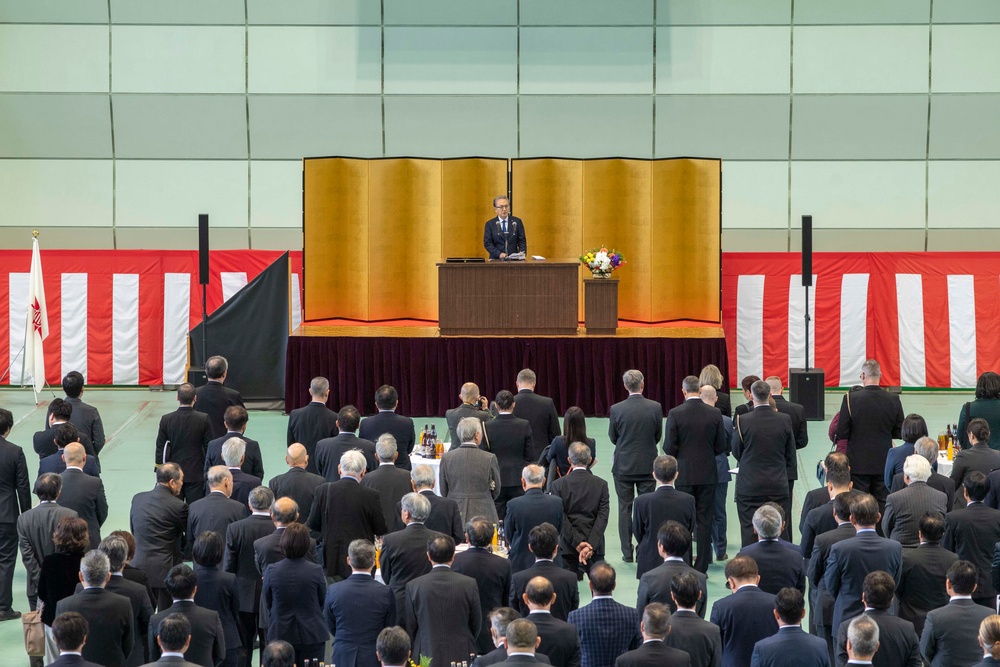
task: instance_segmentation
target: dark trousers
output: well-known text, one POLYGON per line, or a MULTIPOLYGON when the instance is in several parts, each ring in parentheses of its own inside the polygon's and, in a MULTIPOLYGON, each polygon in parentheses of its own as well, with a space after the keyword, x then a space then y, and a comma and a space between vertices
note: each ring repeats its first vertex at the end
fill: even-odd
MULTIPOLYGON (((872 495, 878 503, 880 512, 884 517, 888 490, 885 485, 884 480, 884 474, 863 475, 852 472, 851 477, 853 484, 853 490, 860 491, 872 495)), ((876 530, 879 535, 883 536, 881 521, 876 523, 876 530)))
POLYGON ((251 667, 254 641, 258 630, 258 612, 246 612, 240 611, 238 614, 239 631, 245 654, 245 667, 251 667))
POLYGON ((164 587, 152 587, 153 594, 156 596, 156 611, 162 611, 170 607, 173 603, 172 597, 164 587))
POLYGON ((605 555, 602 553, 593 553, 586 564, 579 562, 578 553, 574 550, 569 550, 564 552, 562 565, 566 569, 571 572, 576 576, 578 581, 582 581, 584 574, 589 574, 590 567, 594 564, 605 560, 605 555))
POLYGON ((12 588, 18 545, 18 539, 15 522, 2 522, 0 526, 0 611, 6 612, 12 610, 13 599, 12 588))
POLYGON ((499 495, 494 501, 499 521, 505 519, 507 505, 508 501, 524 495, 524 491, 519 483, 517 486, 502 486, 499 495))
POLYGON ((224 660, 217 667, 241 667, 243 664, 244 656, 242 647, 238 647, 236 648, 227 649, 224 660))
POLYGON ((728 525, 726 504, 728 488, 728 482, 717 484, 715 488, 715 509, 711 532, 712 543, 715 551, 716 559, 721 559, 727 552, 727 531, 728 525))
POLYGON ((676 486, 677 490, 693 496, 695 500, 695 530, 694 543, 696 552, 693 567, 700 572, 705 573, 712 561, 712 526, 715 518, 716 508, 716 502, 715 498, 717 483, 691 486, 676 486))
POLYGON ((618 499, 619 513, 619 533, 623 557, 633 558, 632 535, 632 518, 634 496, 652 492, 655 488, 655 483, 651 474, 647 477, 614 477, 615 490, 618 499))
POLYGON ((788 496, 785 503, 781 504, 785 515, 785 530, 783 531, 782 538, 790 542, 793 542, 792 535, 792 528, 793 522, 791 514, 792 508, 792 500, 794 497, 793 491, 795 480, 790 478, 788 481, 788 496))
POLYGON ((186 481, 183 483, 180 495, 181 499, 185 500, 189 506, 194 502, 201 499, 205 496, 205 481, 188 482, 186 481))
MULTIPOLYGON (((326 643, 318 643, 320 644, 298 645, 293 645, 295 656, 295 665, 304 665, 306 660, 310 660, 321 661, 325 660, 325 653, 326 643)), ((261 643, 262 649, 265 644, 261 643)))
POLYGON ((753 529, 752 520, 755 511, 766 502, 775 502, 784 508, 788 506, 788 497, 758 496, 742 495, 737 491, 736 499, 737 513, 740 524, 741 540, 741 548, 758 541, 753 529))

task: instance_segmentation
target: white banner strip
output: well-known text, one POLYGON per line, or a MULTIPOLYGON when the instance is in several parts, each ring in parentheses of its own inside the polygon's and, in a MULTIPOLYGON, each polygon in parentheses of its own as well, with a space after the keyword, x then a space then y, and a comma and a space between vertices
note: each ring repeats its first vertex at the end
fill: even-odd
POLYGON ((88 329, 88 273, 62 273, 61 278, 61 307, 60 330, 62 335, 61 350, 61 373, 63 377, 71 371, 78 371, 87 379, 88 329))
POLYGON ((842 278, 841 292, 840 341, 840 376, 837 386, 852 386, 858 383, 862 365, 866 359, 868 290, 869 274, 844 274, 842 278))
POLYGON ((226 302, 240 290, 247 285, 248 281, 246 272, 220 272, 223 297, 223 302, 226 302))
POLYGON ((970 275, 948 275, 948 307, 951 372, 951 387, 974 388, 977 381, 977 358, 974 277, 970 275))
POLYGON ((302 319, 299 275, 296 273, 291 273, 291 297, 290 301, 291 307, 291 328, 293 331, 301 325, 302 319))
POLYGON ((186 273, 165 273, 164 278, 163 374, 163 384, 180 384, 186 381, 185 374, 188 359, 187 338, 189 329, 191 288, 192 275, 186 273))
POLYGON ((113 356, 112 380, 115 385, 135 385, 139 383, 139 274, 113 274, 113 330, 112 334, 113 356))
POLYGON ((731 378, 734 384, 739 382, 741 378, 753 374, 763 377, 763 308, 765 275, 740 275, 738 281, 736 324, 736 339, 737 375, 731 378))
MULTIPOLYGON (((27 309, 27 301, 30 273, 9 273, 9 332, 10 368, 6 382, 11 385, 20 385, 22 380, 22 372, 24 368, 24 350, 27 309)), ((29 382, 30 376, 26 373, 24 379, 25 385, 29 382)))
MULTIPOLYGON (((805 292, 807 288, 803 287, 801 274, 790 275, 789 284, 788 329, 788 360, 790 368, 803 368, 805 363, 805 323, 804 319, 805 305, 805 292)), ((816 343, 815 332, 815 290, 817 282, 817 276, 813 273, 812 284, 809 288, 809 367, 814 368, 816 343)))
POLYGON ((926 386, 925 341, 922 278, 921 274, 896 274, 896 286, 901 386, 922 387, 926 386))

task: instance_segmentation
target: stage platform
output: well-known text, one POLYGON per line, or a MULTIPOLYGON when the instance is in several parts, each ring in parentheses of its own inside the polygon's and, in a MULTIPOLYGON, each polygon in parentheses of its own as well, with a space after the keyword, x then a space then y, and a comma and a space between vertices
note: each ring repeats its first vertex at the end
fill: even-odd
POLYGON ((460 403, 458 395, 463 382, 477 382, 483 395, 493 398, 500 389, 515 390, 516 373, 527 366, 538 374, 537 392, 553 398, 560 416, 569 406, 580 406, 588 416, 606 416, 611 405, 627 397, 620 377, 629 367, 641 370, 646 378, 646 396, 668 407, 681 402, 680 384, 684 376, 698 373, 705 364, 715 363, 729 382, 728 361, 722 325, 688 321, 651 324, 620 321, 616 335, 587 335, 581 324, 575 336, 441 336, 435 322, 416 320, 397 320, 375 323, 346 320, 326 320, 303 323, 289 338, 286 362, 285 406, 286 412, 309 403, 308 382, 318 374, 331 379, 330 406, 356 405, 363 414, 374 414, 374 390, 383 383, 396 387, 400 395, 399 413, 415 417, 438 416, 460 403))

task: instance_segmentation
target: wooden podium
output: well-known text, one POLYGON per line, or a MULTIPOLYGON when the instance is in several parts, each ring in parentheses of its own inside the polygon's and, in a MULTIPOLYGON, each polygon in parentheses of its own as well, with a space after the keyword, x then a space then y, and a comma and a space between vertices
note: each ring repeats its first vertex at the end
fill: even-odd
POLYGON ((580 264, 578 260, 527 260, 523 261, 490 261, 483 263, 438 263, 439 305, 439 326, 441 335, 577 335, 579 299, 578 289, 580 264))

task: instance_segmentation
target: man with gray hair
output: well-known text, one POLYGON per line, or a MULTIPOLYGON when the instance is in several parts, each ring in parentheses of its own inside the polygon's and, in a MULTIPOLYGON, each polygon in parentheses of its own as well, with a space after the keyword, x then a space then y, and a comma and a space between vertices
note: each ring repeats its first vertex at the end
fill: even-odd
POLYGON ((530 460, 537 461, 545 447, 549 446, 553 439, 560 434, 559 418, 553 400, 536 392, 537 377, 534 371, 528 367, 518 372, 516 379, 516 386, 514 415, 528 421, 531 427, 532 449, 530 460))
POLYGON ((379 492, 382 510, 387 526, 391 525, 395 517, 395 507, 404 495, 411 491, 410 473, 406 470, 396 466, 398 456, 397 443, 395 437, 388 433, 384 433, 377 437, 376 446, 376 455, 380 465, 373 471, 365 475, 362 481, 363 485, 379 492))
POLYGON ((349 542, 358 539, 364 539, 374 542, 375 535, 386 535, 387 529, 378 492, 361 484, 367 468, 367 460, 360 451, 348 451, 341 456, 338 470, 340 478, 335 482, 324 484, 317 488, 313 504, 307 523, 310 529, 320 533, 324 546, 326 574, 336 580, 346 579, 351 573, 347 560, 349 542))
POLYGON ((560 541, 564 557, 564 566, 581 580, 585 571, 589 571, 590 565, 603 560, 605 552, 605 533, 610 513, 609 491, 607 482, 592 473, 589 467, 592 460, 589 446, 582 443, 571 443, 569 449, 570 473, 552 482, 551 489, 552 495, 561 499, 563 504, 564 518, 560 541))
POLYGON ((655 484, 651 473, 653 461, 657 454, 656 450, 663 433, 663 409, 659 403, 643 397, 644 379, 640 371, 631 368, 623 374, 623 383, 629 395, 625 400, 611 406, 609 416, 609 436, 615 447, 612 469, 618 502, 618 517, 619 535, 623 560, 630 563, 634 561, 631 524, 634 496, 654 491, 655 484))
POLYGON ((26 571, 27 597, 31 611, 37 608, 37 587, 41 572, 41 566, 45 557, 55 552, 53 533, 58 522, 63 518, 77 516, 76 510, 60 507, 56 501, 61 492, 62 478, 56 473, 44 473, 35 480, 34 491, 39 500, 39 504, 18 516, 16 526, 22 561, 26 571))
POLYGON ((226 441, 234 437, 242 439, 245 444, 245 455, 241 469, 249 475, 263 479, 264 475, 263 460, 259 442, 246 436, 245 432, 249 421, 249 414, 243 406, 229 406, 225 413, 226 434, 209 442, 204 465, 204 473, 207 478, 208 469, 212 466, 225 463, 222 454, 222 448, 226 441))
POLYGON ((262 484, 262 479, 242 471, 246 453, 246 444, 241 438, 233 437, 226 441, 222 447, 222 457, 232 476, 232 483, 231 498, 242 505, 247 503, 250 491, 262 484))
POLYGON ((188 508, 187 541, 185 555, 189 558, 195 541, 205 531, 215 532, 224 543, 229 525, 247 517, 249 513, 248 505, 230 498, 233 487, 233 478, 232 471, 221 465, 209 468, 207 480, 210 491, 205 497, 192 503, 188 508))
MULTIPOLYGON (((502 663, 507 659, 507 630, 512 622, 522 620, 519 611, 510 607, 499 607, 490 612, 487 617, 492 643, 495 648, 488 653, 479 656, 472 662, 471 667, 488 667, 502 663)), ((540 653, 534 653, 535 662, 543 664, 551 664, 547 656, 540 653)), ((536 629, 536 639, 532 646, 533 650, 537 648, 538 641, 536 629)))
POLYGON ((82 651, 83 659, 108 667, 127 667, 127 657, 133 649, 134 641, 133 612, 128 598, 105 590, 110 574, 109 558, 98 550, 90 550, 80 562, 80 578, 83 585, 83 590, 59 601, 56 607, 56 616, 68 612, 77 612, 85 618, 89 626, 88 639, 82 651))
MULTIPOLYGON (((414 467, 410 474, 412 490, 427 499, 430 504, 430 513, 425 523, 429 529, 450 536, 458 542, 464 540, 464 533, 460 510, 455 500, 438 495, 434 490, 436 483, 435 471, 425 463, 414 467)), ((399 531, 405 529, 405 524, 401 519, 402 504, 397 501, 392 521, 389 523, 391 532, 399 531)))
MULTIPOLYGON (((529 568, 534 562, 535 558, 528 548, 528 537, 532 529, 543 523, 550 523, 558 531, 562 531, 563 511, 561 499, 543 492, 546 474, 544 468, 534 463, 523 468, 521 476, 521 484, 524 491, 524 495, 509 502, 504 527, 509 547, 508 558, 510 562, 512 574, 529 568)), ((563 565, 562 556, 557 554, 553 562, 559 566, 563 565)))
POLYGON ((884 535, 907 547, 916 547, 920 545, 919 532, 919 522, 926 513, 935 513, 943 518, 947 512, 947 498, 944 493, 929 486, 928 481, 931 475, 931 466, 923 456, 915 454, 905 458, 903 469, 905 488, 888 495, 882 520, 882 527, 884 535))
MULTIPOLYGON (((918 439, 914 444, 914 454, 921 455, 929 462, 932 472, 927 481, 928 486, 944 493, 947 499, 947 511, 951 512, 956 490, 956 484, 950 477, 937 472, 937 464, 939 449, 936 439, 924 436, 918 439)), ((995 509, 1000 499, 1000 483, 995 485, 991 483, 989 492, 984 504, 995 509)), ((906 484, 903 478, 903 473, 899 472, 892 477, 890 488, 890 494, 906 488, 906 484)))
POLYGON ((445 416, 449 429, 450 444, 449 449, 457 448, 463 441, 457 432, 458 423, 467 417, 474 417, 483 422, 493 419, 493 414, 489 411, 487 398, 480 395, 480 390, 477 384, 472 382, 467 382, 462 385, 460 392, 461 405, 446 411, 445 416))
POLYGON ((774 506, 765 504, 755 511, 752 519, 754 532, 758 537, 758 541, 741 549, 739 554, 751 557, 757 563, 760 580, 758 586, 763 592, 775 594, 784 587, 795 588, 805 594, 805 566, 800 552, 779 540, 783 522, 781 514, 774 506))
POLYGON ((480 420, 474 417, 466 417, 459 422, 457 432, 462 444, 451 449, 442 456, 440 467, 441 494, 454 500, 458 503, 463 522, 475 516, 483 516, 493 523, 498 521, 495 501, 501 490, 501 480, 498 461, 493 453, 480 448, 483 438, 483 426, 480 420))
POLYGON ((337 426, 337 413, 327 407, 330 390, 329 379, 318 375, 311 380, 309 391, 311 401, 306 406, 292 410, 289 414, 287 429, 287 446, 298 442, 305 448, 307 456, 306 470, 311 473, 318 473, 315 458, 316 445, 321 440, 335 436, 340 432, 337 426))
POLYGON ((412 492, 403 496, 400 503, 401 507, 400 518, 405 525, 404 529, 384 535, 380 560, 382 579, 392 590, 395 596, 397 613, 401 619, 406 603, 405 594, 406 584, 417 577, 427 574, 431 569, 431 563, 427 560, 426 551, 428 540, 440 534, 428 528, 425 524, 431 512, 431 502, 421 493, 412 492))
MULTIPOLYGON (((130 601, 133 619, 133 648, 127 655, 127 667, 136 667, 148 661, 148 649, 146 641, 150 619, 154 612, 145 586, 127 579, 122 574, 128 555, 128 546, 124 538, 114 535, 103 539, 97 549, 108 557, 110 574, 105 590, 124 596, 130 601)), ((83 591, 83 584, 78 584, 76 593, 83 591)))
POLYGON ((854 618, 848 626, 846 648, 849 659, 847 665, 859 665, 872 664, 872 660, 879 647, 879 627, 870 615, 863 614, 854 618))
POLYGON ((224 436, 226 432, 224 417, 226 409, 231 406, 245 407, 244 402, 239 392, 223 385, 228 375, 228 360, 219 354, 205 360, 205 369, 207 380, 205 384, 197 388, 195 408, 209 417, 214 439, 224 436))
POLYGON ((684 667, 691 664, 689 654, 684 651, 668 646, 664 641, 671 631, 671 615, 669 609, 661 603, 650 603, 644 608, 640 628, 644 643, 638 648, 627 652, 618 657, 615 663, 615 667, 684 667))

